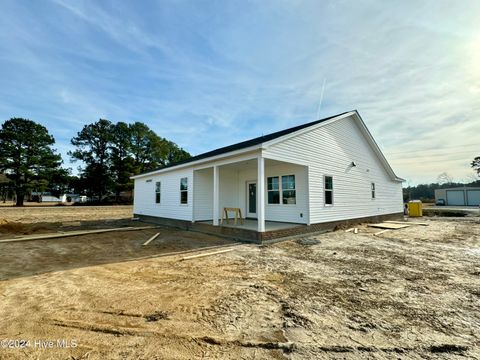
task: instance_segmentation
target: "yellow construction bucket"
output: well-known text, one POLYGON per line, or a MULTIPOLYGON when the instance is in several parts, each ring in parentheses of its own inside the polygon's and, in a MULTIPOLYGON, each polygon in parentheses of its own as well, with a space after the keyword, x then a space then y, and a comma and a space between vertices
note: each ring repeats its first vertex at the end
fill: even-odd
POLYGON ((422 209, 422 202, 419 200, 413 200, 408 203, 408 209, 410 218, 411 217, 421 217, 423 216, 422 209))

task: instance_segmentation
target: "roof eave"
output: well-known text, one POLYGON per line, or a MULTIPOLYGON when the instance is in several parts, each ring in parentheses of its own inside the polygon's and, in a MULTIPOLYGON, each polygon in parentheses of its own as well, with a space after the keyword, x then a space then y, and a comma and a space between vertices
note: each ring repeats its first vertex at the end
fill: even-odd
POLYGON ((242 154, 262 149, 263 144, 259 144, 257 145, 242 149, 240 149, 210 157, 198 160, 161 169, 154 170, 150 172, 145 173, 129 177, 133 180, 171 171, 173 171, 185 168, 197 166, 197 165, 210 162, 219 160, 233 156, 242 155, 242 154))
POLYGON ((403 182, 406 180, 397 176, 384 155, 374 138, 370 132, 367 127, 357 110, 356 111, 355 109, 354 114, 362 128, 367 135, 378 157, 391 177, 393 181, 403 182))

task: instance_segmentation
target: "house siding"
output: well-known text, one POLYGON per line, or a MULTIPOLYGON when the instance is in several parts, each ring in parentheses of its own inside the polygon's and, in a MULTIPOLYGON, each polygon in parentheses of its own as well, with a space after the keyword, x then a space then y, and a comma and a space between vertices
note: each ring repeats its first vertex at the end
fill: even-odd
POLYGON ((194 193, 193 178, 193 169, 187 169, 169 172, 152 176, 135 179, 134 194, 134 214, 153 216, 193 221, 193 197, 194 193), (188 177, 188 204, 180 204, 180 179, 184 177, 188 177), (161 204, 155 203, 155 182, 161 181, 161 204))
POLYGON ((307 165, 309 174, 308 181, 309 192, 310 224, 395 213, 399 213, 403 210, 401 182, 393 181, 369 143, 368 143, 356 122, 352 117, 347 117, 294 137, 272 145, 263 150, 263 155, 267 158, 307 165), (333 198, 333 206, 324 206, 324 175, 333 176, 334 189, 333 198), (376 191, 376 199, 371 198, 371 182, 375 183, 376 191), (356 163, 356 167, 351 166, 352 160, 356 163))
POLYGON ((208 168, 197 171, 194 171, 194 192, 193 196, 194 200, 194 220, 197 221, 204 220, 208 220, 212 218, 213 210, 213 168, 208 168))
MULTIPOLYGON (((268 221, 275 221, 308 224, 308 194, 307 167, 289 164, 268 165, 268 161, 265 167, 265 219, 268 221), (268 204, 267 178, 273 176, 277 176, 281 179, 281 175, 295 175, 296 191, 296 204, 268 204)), ((239 203, 238 205, 242 210, 242 214, 247 214, 246 207, 247 200, 246 185, 248 181, 257 181, 257 173, 256 169, 246 169, 238 173, 238 199, 239 203)))
MULTIPOLYGON (((266 215, 266 220, 308 224, 308 194, 307 167, 291 164, 284 164, 270 165, 267 160, 265 167, 265 175, 267 179, 270 176, 279 176, 280 180, 282 175, 295 175, 296 189, 296 204, 268 204, 268 195, 265 193, 266 215)), ((225 167, 219 167, 219 207, 220 211, 225 207, 236 207, 240 208, 244 217, 247 215, 247 198, 246 185, 248 181, 257 181, 257 176, 256 159, 247 166, 243 166, 235 167, 234 164, 225 167)), ((208 220, 212 220, 213 210, 213 168, 194 170, 194 221, 208 220)), ((267 185, 265 181, 265 189, 267 185)))

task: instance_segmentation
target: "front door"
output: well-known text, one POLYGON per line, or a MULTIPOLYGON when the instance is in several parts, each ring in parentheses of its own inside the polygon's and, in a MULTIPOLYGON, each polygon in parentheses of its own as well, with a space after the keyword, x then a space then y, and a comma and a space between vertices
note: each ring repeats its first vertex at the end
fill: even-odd
POLYGON ((247 217, 256 218, 257 216, 256 209, 257 201, 256 182, 247 182, 247 217))

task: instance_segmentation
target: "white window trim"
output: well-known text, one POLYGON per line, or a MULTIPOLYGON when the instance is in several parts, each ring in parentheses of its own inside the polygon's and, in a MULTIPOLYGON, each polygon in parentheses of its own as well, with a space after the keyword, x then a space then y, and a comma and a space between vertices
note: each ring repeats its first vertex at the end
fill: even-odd
POLYGON ((280 185, 281 177, 277 175, 273 175, 275 176, 270 176, 266 177, 266 186, 265 188, 267 189, 266 194, 266 204, 269 206, 278 206, 282 204, 281 183, 280 185), (271 178, 278 178, 278 190, 268 190, 268 179, 271 178), (269 192, 273 192, 274 191, 278 191, 279 193, 279 203, 269 203, 269 198, 268 196, 269 192))
POLYGON ((180 206, 189 206, 189 198, 188 200, 189 194, 188 195, 189 190, 189 184, 188 177, 182 177, 180 179, 179 202, 180 206), (187 179, 187 188, 186 190, 182 190, 181 187, 181 183, 183 179, 187 179), (187 201, 186 203, 182 203, 182 192, 186 192, 187 194, 187 201))
POLYGON ((283 175, 277 175, 267 176, 266 179, 266 206, 270 206, 274 207, 281 206, 296 206, 297 204, 297 190, 296 186, 297 180, 296 174, 295 174, 289 173, 291 174, 283 175), (283 201, 283 194, 282 177, 284 176, 294 176, 295 188, 293 189, 286 189, 286 191, 295 191, 295 204, 284 204, 283 201), (270 191, 279 191, 279 203, 269 203, 268 200, 268 192, 270 191), (268 178, 273 178, 275 177, 279 178, 278 179, 278 184, 279 182, 278 190, 268 190, 268 178))
POLYGON ((333 207, 335 203, 334 198, 334 181, 333 183, 334 177, 331 175, 324 175, 323 178, 323 191, 324 203, 324 207, 333 207), (325 193, 326 191, 330 191, 332 195, 332 202, 331 204, 327 204, 326 201, 325 193), (332 189, 326 189, 326 177, 331 177, 332 179, 332 189))
POLYGON ((375 182, 371 182, 371 199, 374 200, 376 199, 376 186, 375 182))
POLYGON ((281 190, 281 195, 280 200, 281 200, 280 204, 286 206, 293 206, 297 205, 297 191, 296 186, 297 180, 295 174, 287 174, 289 175, 284 175, 280 176, 280 184, 279 186, 281 190), (295 191, 295 203, 293 204, 284 204, 283 201, 283 181, 282 177, 285 176, 293 176, 294 178, 294 185, 295 185, 294 189, 287 189, 284 191, 295 191))

